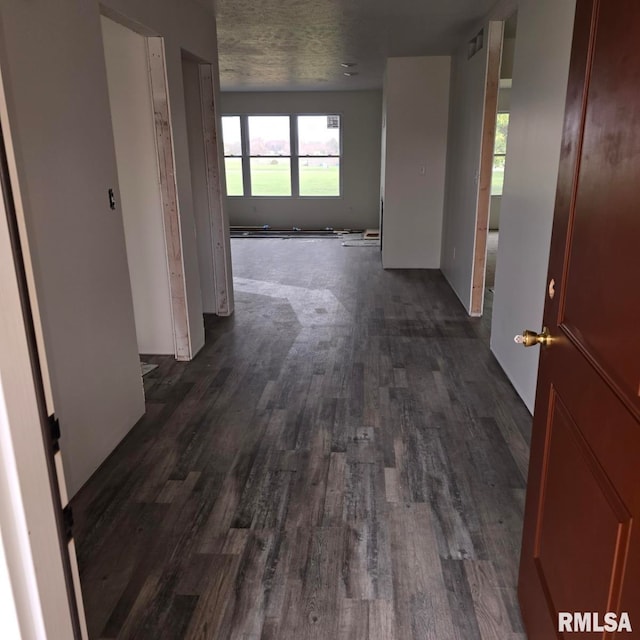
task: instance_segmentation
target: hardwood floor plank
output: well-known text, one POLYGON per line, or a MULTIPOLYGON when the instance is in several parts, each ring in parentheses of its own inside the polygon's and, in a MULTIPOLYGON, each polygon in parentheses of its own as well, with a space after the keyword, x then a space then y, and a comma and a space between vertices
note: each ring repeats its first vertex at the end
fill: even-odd
POLYGON ((224 621, 218 632, 219 636, 233 640, 241 640, 246 637, 260 637, 265 617, 266 600, 265 577, 267 570, 267 565, 274 542, 274 532, 261 530, 252 532, 248 539, 237 571, 231 599, 226 608, 224 621))
POLYGON ((465 561, 465 569, 468 579, 481 638, 485 640, 501 637, 512 632, 510 619, 506 611, 501 588, 496 577, 491 563, 486 561, 465 561))
POLYGON ((417 640, 424 638, 453 638, 454 634, 450 611, 446 598, 446 590, 440 562, 436 537, 432 524, 429 506, 425 503, 405 503, 390 506, 389 513, 391 536, 391 555, 393 567, 393 581, 395 612, 398 634, 402 638, 413 638, 417 640))
POLYGON ((233 601, 235 580, 241 561, 241 557, 232 555, 217 555, 208 575, 208 583, 199 598, 188 627, 184 636, 185 640, 202 640, 206 638, 217 638, 227 609, 233 601))
POLYGON ((369 640, 369 603, 364 600, 341 599, 339 605, 339 619, 336 640, 369 640))
POLYGON ((394 608, 392 600, 377 600, 369 601, 369 640, 401 640, 397 633, 397 629, 395 619, 394 608))
POLYGON ((464 561, 459 560, 443 559, 441 563, 444 581, 447 591, 448 602, 455 633, 456 640, 480 640, 481 636, 475 613, 474 604, 466 573, 464 561))
POLYGON ((330 527, 343 525, 343 508, 346 489, 346 453, 332 452, 330 455, 327 484, 324 503, 324 511, 322 521, 322 526, 330 527))

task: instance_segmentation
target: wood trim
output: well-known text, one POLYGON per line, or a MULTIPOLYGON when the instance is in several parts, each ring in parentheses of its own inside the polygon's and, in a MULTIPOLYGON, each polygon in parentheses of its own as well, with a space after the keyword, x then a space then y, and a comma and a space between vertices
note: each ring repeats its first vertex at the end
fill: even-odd
POLYGON ((146 39, 147 45, 149 70, 154 119, 155 137, 163 215, 163 224, 165 237, 174 339, 175 356, 177 360, 190 360, 192 356, 191 341, 188 318, 186 286, 184 271, 179 205, 177 192, 175 162, 166 71, 164 40, 160 37, 150 37, 146 39))
POLYGON ((493 160, 500 74, 504 22, 499 21, 492 21, 488 23, 487 36, 487 59, 483 121, 476 218, 475 242, 470 314, 476 316, 481 316, 483 309, 487 240, 490 207, 493 160))
POLYGON ((221 181, 223 177, 221 156, 218 143, 218 124, 215 101, 214 67, 209 64, 200 64, 199 69, 204 141, 205 162, 212 250, 214 291, 217 315, 228 316, 233 312, 233 286, 231 262, 229 226, 225 209, 221 181))

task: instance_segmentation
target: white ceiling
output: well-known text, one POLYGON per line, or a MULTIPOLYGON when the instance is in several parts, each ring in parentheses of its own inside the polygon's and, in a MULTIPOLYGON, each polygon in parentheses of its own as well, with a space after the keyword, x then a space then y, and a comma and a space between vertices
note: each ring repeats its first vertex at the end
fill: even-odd
POLYGON ((216 5, 220 70, 222 89, 229 91, 337 90, 381 88, 385 58, 393 56, 448 55, 469 35, 469 31, 489 12, 497 0, 217 0, 216 5), (358 63, 351 69, 359 75, 345 77, 340 62, 358 63))

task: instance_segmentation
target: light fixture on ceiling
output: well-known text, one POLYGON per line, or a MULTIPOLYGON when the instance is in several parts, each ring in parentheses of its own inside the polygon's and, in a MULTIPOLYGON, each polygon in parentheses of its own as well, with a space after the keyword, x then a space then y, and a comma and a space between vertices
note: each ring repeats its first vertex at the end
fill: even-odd
POLYGON ((343 74, 344 76, 351 77, 358 75, 358 72, 352 71, 347 71, 343 72, 343 74))
POLYGON ((356 66, 356 63, 350 62, 343 62, 339 65, 341 66, 348 69, 352 67, 356 66))

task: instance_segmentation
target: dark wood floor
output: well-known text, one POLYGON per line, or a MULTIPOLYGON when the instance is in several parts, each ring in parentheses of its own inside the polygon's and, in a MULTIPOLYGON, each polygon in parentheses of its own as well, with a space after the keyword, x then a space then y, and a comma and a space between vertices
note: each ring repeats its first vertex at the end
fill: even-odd
POLYGON ((191 364, 153 357, 160 367, 146 377, 147 414, 74 500, 79 562, 91 638, 294 640, 312 638, 362 640, 512 640, 524 638, 515 592, 531 419, 487 348, 487 322, 469 318, 438 271, 382 271, 376 247, 345 247, 330 239, 245 239, 232 242, 236 283, 236 314, 228 319, 208 318, 207 345, 191 364))

